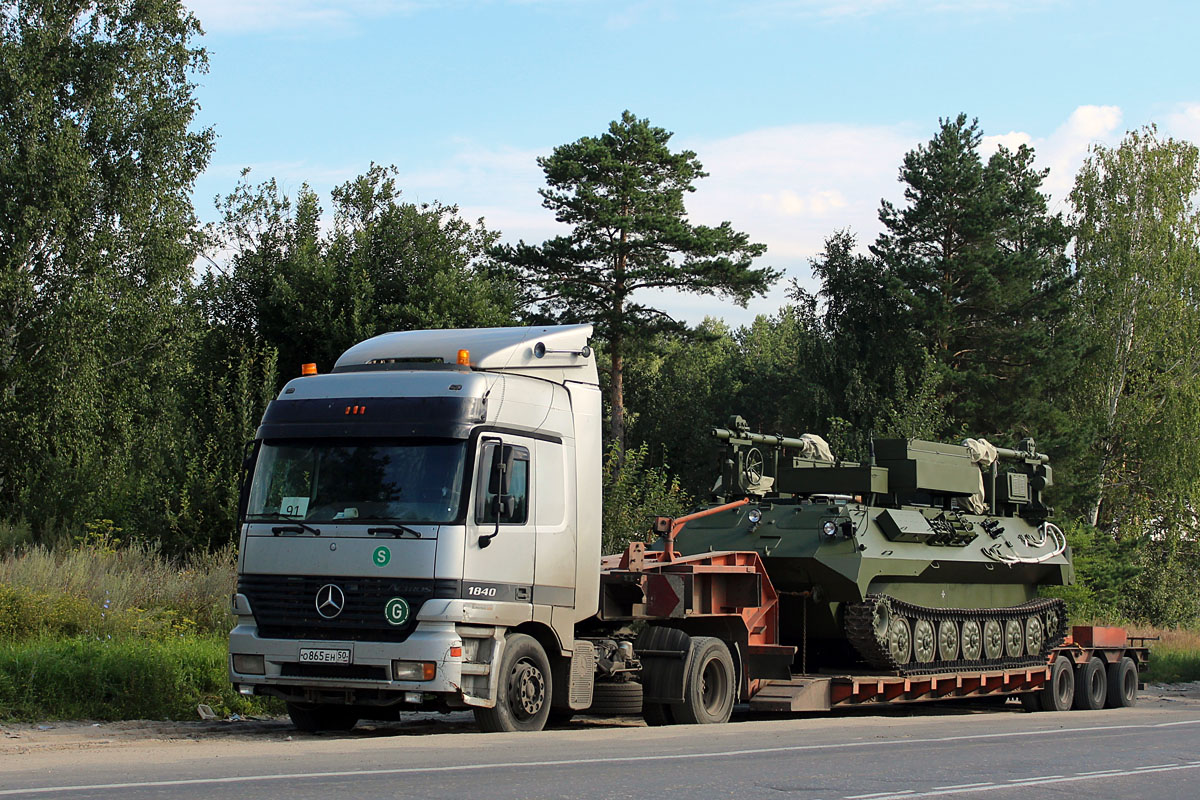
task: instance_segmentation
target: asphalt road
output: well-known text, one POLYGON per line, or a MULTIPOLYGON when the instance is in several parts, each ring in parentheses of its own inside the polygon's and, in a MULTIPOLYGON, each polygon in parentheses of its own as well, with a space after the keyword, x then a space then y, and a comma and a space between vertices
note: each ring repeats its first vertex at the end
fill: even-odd
POLYGON ((631 722, 586 720, 538 734, 479 734, 463 718, 361 728, 348 735, 301 735, 282 722, 266 723, 241 735, 200 735, 117 746, 86 746, 0 755, 0 797, 81 798, 282 798, 288 800, 365 798, 805 798, 829 800, 883 800, 887 798, 972 797, 1003 798, 1053 797, 1200 798, 1200 700, 1149 698, 1134 708, 1108 711, 1027 714, 1016 707, 924 707, 903 712, 859 712, 803 718, 738 717, 730 725, 647 728, 631 722))

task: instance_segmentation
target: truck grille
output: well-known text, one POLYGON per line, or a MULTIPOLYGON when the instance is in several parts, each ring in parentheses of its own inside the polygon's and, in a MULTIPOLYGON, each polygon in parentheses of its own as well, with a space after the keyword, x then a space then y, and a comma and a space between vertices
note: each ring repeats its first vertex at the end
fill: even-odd
POLYGON ((415 627, 418 613, 426 600, 436 598, 451 599, 460 597, 459 581, 450 579, 420 579, 313 576, 241 575, 238 582, 238 591, 249 599, 260 636, 271 638, 326 640, 384 641, 403 642, 415 627), (329 583, 338 587, 344 595, 344 607, 334 618, 328 619, 318 614, 316 600, 318 591, 329 583), (384 612, 388 602, 395 598, 403 598, 409 605, 408 620, 403 624, 395 625, 388 622, 384 612))

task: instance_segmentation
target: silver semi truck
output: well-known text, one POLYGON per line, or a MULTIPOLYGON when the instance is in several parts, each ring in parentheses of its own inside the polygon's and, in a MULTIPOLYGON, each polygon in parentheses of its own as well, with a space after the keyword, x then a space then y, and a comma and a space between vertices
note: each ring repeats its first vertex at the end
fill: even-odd
POLYGON ((351 727, 359 718, 393 718, 398 711, 429 707, 471 707, 486 730, 536 729, 544 725, 552 702, 563 710, 590 705, 594 650, 576 651, 575 626, 597 613, 601 532, 601 404, 590 325, 406 332, 381 335, 349 348, 328 374, 304 376, 289 382, 265 413, 248 462, 242 501, 238 587, 232 603, 238 621, 230 636, 231 680, 245 694, 268 694, 283 698, 296 725, 306 729, 351 727), (570 698, 573 661, 576 691, 570 698))

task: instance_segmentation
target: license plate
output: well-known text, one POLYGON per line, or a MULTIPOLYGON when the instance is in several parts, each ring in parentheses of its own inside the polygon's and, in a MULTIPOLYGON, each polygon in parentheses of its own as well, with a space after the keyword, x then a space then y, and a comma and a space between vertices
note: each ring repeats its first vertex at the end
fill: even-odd
POLYGON ((351 651, 347 649, 301 648, 299 652, 299 661, 305 663, 340 664, 351 664, 351 651))

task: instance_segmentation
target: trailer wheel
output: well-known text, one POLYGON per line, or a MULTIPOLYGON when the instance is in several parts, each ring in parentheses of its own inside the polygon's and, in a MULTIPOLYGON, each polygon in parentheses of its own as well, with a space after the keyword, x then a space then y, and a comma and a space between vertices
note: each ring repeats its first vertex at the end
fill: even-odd
POLYGON ((727 722, 731 714, 736 692, 736 676, 732 658, 728 648, 720 639, 709 637, 692 637, 691 650, 684 683, 684 699, 682 703, 672 705, 673 714, 677 722, 688 724, 714 724, 727 722))
POLYGON ((348 731, 354 728, 360 718, 352 707, 342 706, 287 702, 286 707, 295 728, 305 732, 313 732, 325 730, 334 731, 348 731))
POLYGON ((1125 656, 1115 663, 1107 665, 1107 694, 1105 706, 1109 708, 1128 707, 1135 705, 1137 700, 1138 684, 1138 674, 1135 662, 1129 656, 1125 656))
POLYGON ((583 713, 600 716, 634 716, 642 714, 643 698, 642 684, 631 681, 607 682, 596 683, 593 689, 593 703, 583 713))
POLYGON ((1075 691, 1075 675, 1071 660, 1063 655, 1053 660, 1049 679, 1039 694, 1041 709, 1045 711, 1066 711, 1071 708, 1075 691))
POLYGON ((1078 710, 1096 710, 1104 707, 1107 691, 1107 682, 1103 661, 1098 657, 1093 656, 1085 663, 1077 668, 1074 702, 1074 708, 1078 710))
POLYGON ((526 634, 512 634, 507 637, 500 664, 496 705, 492 708, 474 708, 476 723, 485 732, 539 731, 543 729, 548 719, 551 703, 550 665, 544 650, 536 640, 526 634))

